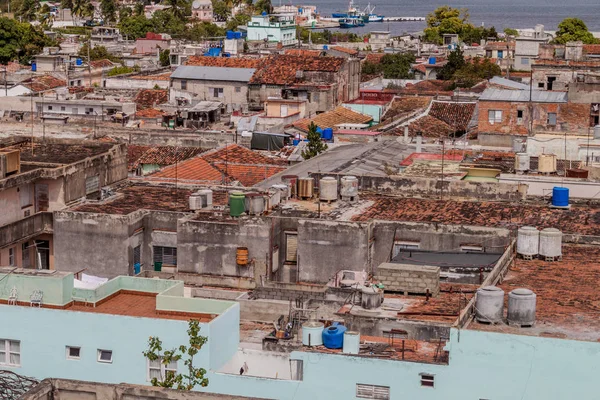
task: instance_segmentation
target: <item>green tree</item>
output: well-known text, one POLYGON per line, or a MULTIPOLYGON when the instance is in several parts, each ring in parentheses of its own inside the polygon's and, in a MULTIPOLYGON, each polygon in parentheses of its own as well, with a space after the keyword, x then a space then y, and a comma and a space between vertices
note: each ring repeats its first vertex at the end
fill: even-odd
POLYGON ((41 52, 44 46, 48 46, 54 44, 43 32, 40 27, 35 27, 30 24, 25 22, 21 23, 14 19, 5 17, 0 17, 0 63, 5 64, 11 61, 17 60, 22 63, 28 63, 33 56, 41 52))
POLYGON ((428 14, 427 19, 427 27, 424 31, 426 41, 441 44, 442 42, 442 36, 445 34, 461 34, 466 29, 473 26, 469 23, 469 15, 466 9, 461 10, 453 8, 449 6, 440 6, 432 13, 428 14))
POLYGON ((81 18, 92 17, 94 12, 94 7, 89 0, 72 0, 72 4, 71 11, 74 16, 81 18))
POLYGON ((238 14, 234 17, 229 19, 226 26, 226 30, 235 30, 239 27, 237 26, 242 26, 247 25, 247 23, 251 20, 251 16, 247 14, 239 13, 241 14, 238 14))
POLYGON ((138 16, 131 16, 120 20, 119 25, 122 35, 126 36, 128 39, 132 39, 134 40, 141 37, 145 37, 147 32, 153 31, 153 26, 152 22, 143 15, 138 16))
POLYGON ((214 24, 206 22, 201 22, 199 23, 195 23, 185 31, 184 38, 193 41, 199 41, 207 38, 220 37, 225 36, 226 33, 224 28, 220 28, 220 27, 214 24))
POLYGON ((598 43, 598 40, 589 32, 585 23, 580 18, 565 18, 558 26, 558 28, 554 42, 560 44, 564 44, 571 41, 581 41, 585 44, 591 44, 598 43))
POLYGON ((213 14, 216 20, 219 21, 227 21, 231 15, 231 7, 229 7, 225 1, 221 0, 214 0, 212 1, 213 9, 213 14))
POLYGON ((123 21, 123 20, 132 16, 132 11, 130 7, 125 6, 121 6, 118 10, 118 17, 119 21, 123 21))
POLYGON ((254 5, 254 11, 259 14, 263 13, 261 12, 265 12, 269 15, 272 11, 272 5, 271 0, 257 0, 255 4, 254 5))
POLYGON ((497 75, 501 75, 501 70, 499 66, 493 63, 487 58, 481 58, 477 57, 468 62, 454 73, 452 78, 453 82, 452 88, 457 87, 461 87, 470 88, 479 82, 484 79, 488 80, 497 75))
POLYGON ((322 141, 320 133, 317 132, 317 127, 312 120, 309 126, 309 130, 307 136, 308 142, 305 149, 302 152, 302 157, 306 160, 314 157, 328 149, 327 148, 327 144, 322 141))
POLYGON ((150 20, 152 25, 152 32, 161 33, 167 33, 175 37, 181 37, 185 33, 187 29, 186 25, 186 21, 184 17, 178 17, 169 9, 155 12, 150 20))
POLYGON ((443 80, 451 80, 454 76, 455 72, 463 67, 466 63, 464 58, 463 51, 459 48, 458 48, 449 54, 448 61, 441 70, 437 73, 437 78, 443 80))
POLYGON ((14 11, 14 16, 21 19, 24 21, 31 21, 36 20, 37 14, 40 8, 40 4, 39 0, 20 0, 12 2, 11 6, 14 11))
MULTIPOLYGON (((97 45, 90 48, 89 55, 92 61, 104 59, 108 59, 113 62, 121 62, 121 60, 108 51, 104 46, 97 45)), ((78 53, 79 56, 87 59, 88 55, 88 43, 85 43, 80 49, 78 53)))
POLYGON ((151 383, 154 386, 190 391, 198 386, 204 387, 208 386, 209 381, 205 376, 207 372, 204 368, 197 368, 194 364, 194 358, 198 353, 207 340, 207 337, 201 336, 199 322, 195 320, 190 320, 187 332, 189 339, 189 345, 181 345, 177 348, 169 350, 163 350, 163 345, 161 340, 157 337, 150 337, 148 343, 148 349, 142 353, 146 358, 152 362, 158 362, 166 366, 174 362, 184 359, 185 373, 180 373, 169 371, 164 376, 152 378, 151 383))
POLYGON ((73 0, 61 0, 60 4, 61 6, 61 8, 69 9, 72 10, 73 8, 73 0))
POLYGON ((411 64, 415 62, 415 56, 409 52, 404 54, 387 54, 382 57, 380 65, 382 66, 383 75, 385 79, 406 79, 414 77, 410 72, 411 68, 411 64))
POLYGON ((117 5, 115 0, 101 0, 100 7, 101 13, 104 23, 110 25, 116 22, 117 14, 117 5))
POLYGON ((503 32, 504 32, 507 37, 518 37, 519 35, 518 31, 516 29, 510 28, 505 28, 503 32))
POLYGON ((40 7, 38 14, 37 19, 40 23, 41 27, 45 30, 49 29, 52 25, 53 21, 53 18, 49 5, 45 3, 42 7, 40 7))
POLYGON ((166 50, 161 50, 159 54, 159 62, 162 67, 170 66, 170 50, 168 49, 164 49, 166 50))
POLYGON ((165 0, 165 4, 169 6, 168 12, 174 17, 184 23, 185 23, 185 18, 191 14, 191 3, 187 0, 165 0))
POLYGON ((137 16, 141 15, 145 15, 145 10, 144 3, 138 0, 134 6, 134 10, 133 14, 137 16))

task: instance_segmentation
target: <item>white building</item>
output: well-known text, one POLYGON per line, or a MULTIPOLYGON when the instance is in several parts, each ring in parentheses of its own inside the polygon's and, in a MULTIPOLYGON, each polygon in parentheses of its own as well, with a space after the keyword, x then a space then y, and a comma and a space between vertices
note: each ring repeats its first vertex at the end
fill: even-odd
POLYGON ((247 27, 247 41, 256 41, 275 42, 280 43, 284 46, 293 45, 296 43, 296 26, 294 14, 275 14, 267 15, 263 14, 258 16, 253 16, 247 27))

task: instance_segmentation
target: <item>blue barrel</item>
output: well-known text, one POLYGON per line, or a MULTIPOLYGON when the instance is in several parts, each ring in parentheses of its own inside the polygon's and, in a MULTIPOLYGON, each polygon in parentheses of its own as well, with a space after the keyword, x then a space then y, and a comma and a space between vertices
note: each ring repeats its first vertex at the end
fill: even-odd
POLYGON ((326 128, 323 130, 322 137, 323 139, 329 141, 331 141, 333 138, 333 129, 331 128, 326 128))
POLYGON ((37 66, 36 62, 32 62, 31 65, 31 71, 36 72, 37 70, 37 66))
POLYGON ((233 31, 227 31, 226 34, 226 39, 234 39, 234 35, 235 36, 233 31))
POLYGON ((141 271, 141 267, 140 263, 135 263, 134 266, 134 275, 138 275, 141 271))
POLYGON ((343 346, 343 339, 346 327, 335 322, 333 325, 323 330, 322 337, 324 346, 331 349, 341 349, 343 346))
POLYGON ((558 207, 565 207, 569 205, 569 190, 568 188, 560 187, 554 187, 553 190, 552 201, 552 205, 558 207))
POLYGON ((430 57, 429 60, 429 64, 431 65, 435 65, 436 63, 436 57, 430 57))
POLYGON ((241 39, 242 37, 242 33, 240 32, 234 32, 234 38, 237 39, 241 39))
POLYGON ((300 143, 300 139, 293 139, 292 144, 293 142, 293 146, 296 146, 300 143))
POLYGON ((82 66, 83 64, 83 62, 81 58, 76 58, 76 66, 82 66))
POLYGON ((320 134, 321 138, 323 137, 323 132, 322 128, 318 127, 316 128, 316 132, 320 134))
POLYGON ((329 49, 328 45, 323 45, 323 50, 328 50, 329 49))

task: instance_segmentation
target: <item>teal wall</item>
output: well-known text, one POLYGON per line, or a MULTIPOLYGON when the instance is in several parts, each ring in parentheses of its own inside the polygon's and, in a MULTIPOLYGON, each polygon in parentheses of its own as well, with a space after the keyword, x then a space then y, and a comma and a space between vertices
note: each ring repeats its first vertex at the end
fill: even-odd
POLYGON ((373 123, 376 124, 380 122, 382 111, 383 113, 383 107, 379 105, 365 104, 360 104, 344 103, 343 106, 357 112, 367 115, 371 116, 373 119, 373 123))
POLYGON ((43 303, 61 306, 70 302, 73 289, 73 279, 72 275, 36 276, 17 274, 0 274, 0 299, 8 299, 11 291, 14 286, 17 290, 18 301, 23 302, 30 302, 30 297, 34 290, 43 290, 43 303))

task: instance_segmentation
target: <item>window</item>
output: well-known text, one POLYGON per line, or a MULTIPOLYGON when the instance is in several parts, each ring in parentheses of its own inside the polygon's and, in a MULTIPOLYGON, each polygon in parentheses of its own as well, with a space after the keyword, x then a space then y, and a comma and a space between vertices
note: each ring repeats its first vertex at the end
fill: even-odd
POLYGON ((502 59, 503 57, 503 52, 502 50, 498 50, 497 53, 498 57, 496 58, 502 59))
POLYGON ((393 253, 393 257, 395 257, 403 250, 409 249, 410 250, 415 249, 419 249, 420 247, 420 242, 416 241, 395 241, 394 244, 393 253))
POLYGON ((13 340, 7 339, 0 339, 0 365, 7 366, 20 366, 20 341, 13 340))
POLYGON ((167 366, 162 362, 162 358, 159 358, 155 360, 148 360, 148 381, 152 381, 153 377, 161 381, 169 374, 177 374, 177 361, 171 361, 167 366))
POLYGON ((297 232, 286 233, 286 254, 285 261, 289 263, 297 263, 297 232))
POLYGON ((48 106, 47 110, 48 108, 48 112, 49 111, 53 110, 53 106, 48 106))
POLYGON ((522 124, 523 120, 523 110, 517 110, 517 122, 518 124, 522 124))
POLYGON ((490 124, 501 123, 502 121, 502 111, 498 110, 489 110, 488 113, 488 119, 490 124))
POLYGON ((154 263, 161 263, 164 265, 170 265, 177 266, 177 248, 173 247, 153 246, 153 259, 154 263))
POLYGON ((106 350, 98 349, 97 360, 98 362, 105 363, 112 363, 112 351, 110 350, 106 350))
POLYGON ((13 248, 9 248, 9 265, 11 266, 15 266, 15 247, 11 247, 13 248))
POLYGON ((78 360, 80 359, 80 355, 81 349, 82 348, 78 347, 67 346, 66 349, 66 358, 69 359, 74 360, 78 360))
POLYGON ((60 111, 65 111, 66 109, 66 107, 65 106, 61 106, 60 111))
POLYGON ((223 88, 212 88, 213 93, 213 97, 218 98, 222 98, 223 96, 223 88))
POLYGON ((180 85, 181 83, 181 90, 187 90, 187 81, 185 80, 181 80, 180 85))
POLYGON ((241 87, 236 87, 235 90, 236 93, 240 93, 241 91, 241 87))
POLYGON ((521 60, 521 64, 524 65, 529 65, 529 60, 530 62, 529 58, 522 58, 521 60))
POLYGON ((85 108, 85 114, 88 115, 93 115, 94 113, 94 109, 92 108, 85 108))
POLYGON ((539 82, 538 84, 538 88, 542 88, 543 89, 545 87, 544 82, 539 82))
POLYGON ((356 397, 359 398, 371 399, 388 400, 390 399, 390 390, 389 386, 383 386, 360 384, 356 384, 356 397))
POLYGON ((99 179, 99 175, 93 175, 95 176, 90 176, 86 177, 85 184, 86 192, 86 196, 89 195, 96 193, 100 191, 99 179))
POLYGON ((28 207, 32 205, 31 190, 30 185, 24 185, 18 188, 20 200, 20 204, 21 208, 23 208, 28 207))
POLYGON ((556 113, 548 113, 548 115, 547 124, 551 126, 556 126, 557 122, 557 118, 556 113))
POLYGON ((421 386, 430 387, 434 388, 434 375, 428 374, 420 374, 421 378, 421 386))

